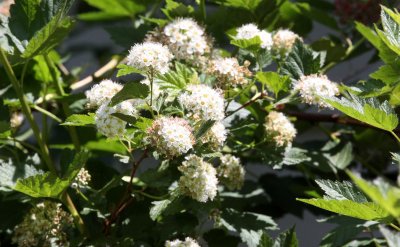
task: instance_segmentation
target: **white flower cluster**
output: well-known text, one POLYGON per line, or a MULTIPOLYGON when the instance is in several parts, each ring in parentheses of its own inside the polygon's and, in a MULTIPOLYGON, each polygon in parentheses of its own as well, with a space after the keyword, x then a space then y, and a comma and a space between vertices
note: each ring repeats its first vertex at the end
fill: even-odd
POLYGON ((209 163, 205 162, 202 158, 195 155, 189 155, 186 159, 178 169, 183 174, 180 178, 178 183, 180 191, 184 194, 200 202, 206 202, 209 200, 213 200, 217 193, 218 180, 216 176, 216 169, 209 163))
POLYGON ((297 39, 301 39, 297 34, 289 30, 283 29, 285 30, 280 30, 276 32, 273 36, 273 50, 275 50, 278 54, 282 55, 286 55, 287 54, 291 51, 293 46, 297 39))
POLYGON ((223 184, 230 190, 237 190, 241 188, 243 186, 244 182, 245 175, 245 171, 239 159, 240 158, 238 158, 232 155, 228 154, 221 157, 220 156, 221 163, 217 170, 218 177, 223 184))
POLYGON ((209 73, 213 74, 217 78, 219 82, 223 84, 242 85, 248 84, 249 80, 246 78, 252 75, 251 71, 248 68, 250 62, 245 62, 244 66, 240 66, 236 58, 218 58, 211 61, 208 70, 209 73))
POLYGON ((140 70, 148 72, 152 71, 155 73, 165 74, 164 73, 168 72, 169 68, 169 64, 173 57, 173 56, 167 47, 159 43, 153 42, 146 42, 139 44, 135 44, 130 50, 127 59, 128 60, 127 64, 140 70))
POLYGON ((320 107, 325 108, 331 108, 331 106, 324 102, 322 98, 328 98, 333 97, 339 94, 339 89, 337 83, 331 81, 324 75, 319 75, 313 74, 315 75, 303 76, 294 85, 294 89, 299 91, 301 97, 303 101, 308 104, 314 104, 320 107))
POLYGON ((200 247, 200 245, 193 239, 189 237, 186 237, 184 241, 182 241, 178 239, 171 241, 166 241, 165 246, 166 247, 200 247))
POLYGON ((224 116, 224 99, 220 92, 217 91, 206 85, 200 84, 195 85, 190 85, 187 87, 187 91, 180 95, 178 99, 183 106, 194 114, 194 117, 203 119, 204 120, 213 120, 218 121, 223 120, 224 116))
POLYGON ((108 106, 109 102, 102 104, 96 112, 95 119, 96 126, 99 132, 109 138, 119 137, 125 134, 126 128, 126 122, 111 114, 118 113, 131 116, 137 115, 137 111, 129 101, 124 101, 112 107, 108 106))
POLYGON ((88 100, 88 107, 91 108, 97 108, 100 106, 104 103, 111 100, 111 98, 123 88, 123 86, 110 80, 103 80, 98 84, 94 85, 91 89, 86 91, 85 93, 86 97, 88 100))
POLYGON ((223 123, 221 122, 215 122, 213 126, 206 132, 204 136, 201 137, 201 141, 204 143, 208 143, 212 148, 214 150, 218 150, 223 147, 227 137, 227 131, 223 123))
POLYGON ((38 203, 34 209, 33 207, 25 217, 22 222, 15 227, 13 236, 12 237, 12 242, 20 247, 47 246, 70 246, 65 231, 73 222, 72 217, 61 208, 61 204, 50 202, 38 203))
POLYGON ((85 168, 81 168, 78 173, 76 177, 71 185, 72 188, 77 188, 87 186, 88 184, 91 180, 91 176, 89 172, 85 168))
POLYGON ((150 142, 157 150, 159 152, 169 157, 175 157, 186 153, 192 148, 195 143, 195 140, 192 131, 192 129, 187 121, 181 118, 167 117, 161 117, 153 122, 152 126, 147 130, 148 135, 150 142))
POLYGON ((271 140, 275 143, 277 147, 284 147, 291 146, 293 141, 296 136, 297 132, 294 126, 286 116, 282 113, 271 111, 266 118, 264 126, 266 131, 267 138, 271 140))
POLYGON ((166 44, 177 59, 188 60, 193 60, 200 56, 210 52, 210 48, 206 38, 204 29, 197 24, 193 19, 189 18, 178 18, 164 27, 163 34, 165 37, 165 42, 166 44))
POLYGON ((272 34, 264 30, 260 30, 255 24, 249 23, 251 24, 246 24, 242 26, 237 29, 237 33, 235 37, 237 39, 251 39, 257 36, 260 38, 261 42, 261 48, 269 50, 271 50, 273 43, 272 34))

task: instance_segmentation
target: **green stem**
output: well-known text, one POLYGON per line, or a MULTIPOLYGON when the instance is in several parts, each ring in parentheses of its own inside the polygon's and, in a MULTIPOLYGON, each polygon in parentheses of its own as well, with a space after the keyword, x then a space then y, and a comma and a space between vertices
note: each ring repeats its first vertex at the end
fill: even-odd
POLYGON ((199 9, 200 7, 200 13, 201 11, 203 21, 207 20, 206 19, 206 7, 205 0, 200 0, 199 9))
POLYGON ((400 232, 400 228, 399 227, 392 223, 391 222, 390 226, 400 232))
POLYGON ((64 192, 62 195, 62 200, 68 209, 72 216, 75 224, 81 234, 85 234, 85 236, 87 232, 86 231, 84 223, 77 210, 75 207, 73 202, 67 192, 64 192))
MULTIPOLYGON (((33 117, 31 110, 22 90, 20 83, 16 77, 14 72, 10 64, 4 51, 0 47, 0 63, 3 64, 4 68, 11 83, 15 90, 21 104, 22 111, 27 119, 34 134, 41 151, 41 156, 51 173, 57 176, 57 171, 51 159, 50 155, 49 150, 45 142, 44 142, 39 128, 33 117)), ((75 221, 77 228, 84 234, 84 226, 83 221, 79 215, 69 195, 65 192, 63 195, 63 200, 65 203, 75 221)))
POLYGON ((47 110, 40 107, 36 105, 34 105, 33 108, 34 109, 42 113, 47 116, 48 116, 54 120, 60 123, 62 123, 62 120, 52 113, 48 111, 47 110))
MULTIPOLYGON (((57 91, 58 96, 65 96, 65 93, 63 88, 54 69, 55 67, 47 54, 44 57, 51 74, 54 83, 57 91)), ((80 143, 77 132, 75 127, 71 126, 70 126, 68 127, 67 127, 70 137, 73 143, 76 150, 79 151, 80 149, 80 143)), ((62 102, 61 104, 65 115, 67 117, 71 115, 72 114, 70 109, 66 102, 62 102)))
POLYGON ((389 132, 396 138, 396 139, 400 144, 400 139, 397 135, 397 134, 392 131, 389 132))
POLYGON ((48 168, 52 173, 57 174, 55 167, 51 159, 48 147, 43 141, 42 135, 38 126, 35 121, 30 108, 27 100, 22 90, 20 83, 17 78, 10 64, 4 51, 0 47, 0 61, 3 65, 9 79, 12 85, 15 90, 21 105, 22 111, 29 123, 37 141, 41 151, 41 156, 48 168))
POLYGON ((140 194, 151 199, 159 200, 163 200, 169 195, 167 194, 168 195, 158 196, 152 195, 145 192, 138 190, 140 191, 136 190, 134 190, 131 192, 140 194))

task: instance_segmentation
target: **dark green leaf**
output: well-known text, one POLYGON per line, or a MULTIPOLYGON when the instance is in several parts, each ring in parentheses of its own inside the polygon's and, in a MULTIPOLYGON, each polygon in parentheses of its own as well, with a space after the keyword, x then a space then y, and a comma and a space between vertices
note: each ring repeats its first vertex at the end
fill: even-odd
POLYGON ((215 122, 214 120, 209 120, 207 121, 206 121, 202 123, 201 124, 198 130, 195 134, 195 137, 197 140, 201 138, 203 135, 207 133, 207 131, 211 129, 215 122))
POLYGON ((123 88, 111 99, 110 106, 114 106, 126 100, 133 99, 142 99, 146 98, 149 94, 149 88, 147 85, 137 82, 130 82, 126 84, 125 84, 123 88))
POLYGON ((320 180, 316 180, 316 182, 319 186, 325 193, 327 197, 326 199, 345 200, 350 200, 355 202, 362 203, 368 202, 368 201, 364 194, 357 188, 351 183, 347 181, 340 182, 338 181, 326 180, 318 179, 320 180))
POLYGON ((319 73, 320 68, 323 66, 323 60, 321 54, 315 52, 311 49, 305 46, 301 40, 297 40, 292 50, 289 54, 285 61, 282 68, 282 73, 290 76, 294 79, 298 80, 304 75, 309 75, 319 73))

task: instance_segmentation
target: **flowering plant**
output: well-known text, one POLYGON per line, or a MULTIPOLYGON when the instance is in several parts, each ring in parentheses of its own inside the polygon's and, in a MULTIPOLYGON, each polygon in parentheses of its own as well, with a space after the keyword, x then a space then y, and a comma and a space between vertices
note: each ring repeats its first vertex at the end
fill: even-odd
POLYGON ((400 54, 400 14, 390 9, 396 4, 389 2, 381 8, 381 20, 374 28, 367 26, 376 20, 377 1, 364 1, 363 8, 374 14, 371 20, 357 12, 357 21, 349 26, 349 4, 344 1, 319 1, 315 4, 307 1, 215 0, 197 0, 190 4, 172 0, 84 0, 93 8, 92 12, 78 10, 77 20, 103 25, 105 20, 125 26, 107 26, 110 35, 123 50, 93 74, 81 79, 80 67, 66 66, 69 51, 58 47, 74 29, 75 18, 68 16, 73 3, 67 0, 16 0, 9 9, 2 9, 0 30, 1 96, 0 113, 0 244, 20 246, 207 246, 300 246, 304 239, 296 234, 296 228, 280 229, 279 219, 288 213, 301 217, 306 209, 336 227, 315 241, 323 246, 397 246, 400 241, 400 221, 398 173, 400 163, 397 108, 400 104, 400 74, 398 58, 400 54), (373 53, 370 64, 379 59, 381 67, 358 82, 335 82, 335 67, 373 53), (339 34, 311 42, 308 35, 316 21, 339 34))

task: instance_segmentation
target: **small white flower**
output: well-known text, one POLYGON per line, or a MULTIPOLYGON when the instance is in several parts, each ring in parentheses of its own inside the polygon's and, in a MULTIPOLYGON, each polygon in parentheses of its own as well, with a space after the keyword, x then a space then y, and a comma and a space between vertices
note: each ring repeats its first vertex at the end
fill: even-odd
POLYGON ((237 33, 235 37, 237 39, 250 39, 254 38, 258 36, 260 38, 261 42, 261 48, 265 49, 270 50, 273 44, 272 35, 268 32, 264 30, 260 30, 255 24, 246 24, 237 29, 237 33))
POLYGON ((297 132, 294 126, 290 121, 283 113, 272 111, 266 118, 265 124, 264 124, 266 132, 267 138, 275 142, 277 147, 284 147, 291 146, 293 141, 296 136, 297 132))
POLYGON ((196 85, 189 85, 186 92, 180 95, 178 99, 183 106, 195 115, 200 118, 204 120, 213 120, 218 121, 223 120, 224 116, 224 99, 221 94, 217 91, 208 86, 201 84, 196 85))
POLYGON ((331 108, 331 106, 324 102, 322 98, 328 98, 333 97, 339 94, 339 89, 337 83, 330 81, 327 76, 323 75, 319 75, 313 74, 315 75, 303 76, 294 85, 294 89, 299 90, 301 98, 305 103, 309 104, 313 104, 323 108, 331 108))
POLYGON ((186 237, 184 242, 178 239, 171 241, 166 241, 165 246, 166 247, 200 247, 200 245, 193 239, 189 237, 186 237))
POLYGON ((183 174, 180 178, 178 183, 180 191, 184 194, 200 202, 206 202, 209 200, 213 200, 217 193, 218 180, 216 176, 216 169, 209 163, 205 162, 202 158, 195 155, 189 155, 186 159, 178 169, 183 174))
POLYGON ((261 41, 261 48, 269 50, 271 50, 273 45, 273 41, 272 34, 266 31, 262 30, 259 34, 258 36, 260 37, 261 41))
POLYGON ((201 140, 203 143, 207 143, 215 150, 217 150, 221 148, 224 144, 227 137, 227 131, 223 123, 221 122, 216 122, 207 132, 204 136, 202 136, 201 140))
POLYGON ((148 136, 151 143, 157 150, 159 152, 170 157, 175 157, 187 153, 193 146, 195 142, 193 137, 192 129, 186 120, 180 118, 166 117, 161 117, 153 122, 152 126, 147 130, 148 136))
POLYGON ((94 85, 91 89, 85 92, 86 97, 88 100, 88 107, 91 108, 97 108, 105 102, 111 100, 111 98, 123 88, 123 86, 110 80, 103 80, 98 84, 94 85))
POLYGON ((78 173, 74 181, 71 185, 73 188, 77 188, 87 186, 88 184, 91 180, 91 176, 89 172, 85 168, 81 168, 78 173))
POLYGON ((169 64, 173 57, 173 56, 167 47, 159 43, 153 42, 146 42, 139 44, 135 44, 130 50, 127 59, 128 60, 127 64, 140 70, 148 72, 151 71, 162 74, 168 72, 169 68, 169 64))
POLYGON ((236 190, 240 189, 243 185, 244 183, 245 171, 239 159, 240 158, 238 158, 232 155, 228 154, 221 157, 220 156, 221 163, 219 167, 217 169, 218 177, 223 184, 230 190, 236 190))
POLYGON ((284 29, 285 30, 280 30, 273 35, 273 49, 279 54, 285 54, 289 53, 292 49, 293 46, 297 39, 300 39, 300 37, 292 31, 284 29))
POLYGON ((259 29, 255 24, 249 23, 251 24, 245 24, 240 27, 237 29, 237 33, 235 37, 237 39, 251 39, 259 35, 260 30, 259 29))
POLYGON ((125 134, 126 128, 126 122, 112 115, 112 114, 116 113, 120 113, 125 115, 134 116, 137 114, 137 111, 129 101, 124 101, 112 107, 108 106, 109 102, 102 104, 96 112, 95 119, 96 126, 99 132, 109 138, 115 137, 119 137, 125 134))
POLYGON ((246 77, 253 75, 247 68, 249 64, 245 64, 245 66, 240 66, 236 58, 217 58, 219 59, 212 60, 208 69, 210 73, 217 77, 217 78, 222 84, 243 85, 248 83, 250 81, 246 77))
POLYGON ((196 23, 193 19, 189 18, 179 18, 166 25, 163 31, 165 42, 171 51, 177 59, 188 60, 195 60, 197 57, 202 56, 206 53, 210 52, 210 48, 206 38, 204 29, 196 23))

